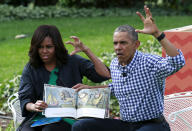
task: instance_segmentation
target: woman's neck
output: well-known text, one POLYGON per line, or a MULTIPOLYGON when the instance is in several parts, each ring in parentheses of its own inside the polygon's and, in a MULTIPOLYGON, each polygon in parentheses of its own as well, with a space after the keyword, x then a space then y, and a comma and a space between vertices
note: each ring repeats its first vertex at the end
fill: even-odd
POLYGON ((56 63, 51 63, 53 64, 46 64, 44 65, 47 70, 51 72, 56 66, 56 63))

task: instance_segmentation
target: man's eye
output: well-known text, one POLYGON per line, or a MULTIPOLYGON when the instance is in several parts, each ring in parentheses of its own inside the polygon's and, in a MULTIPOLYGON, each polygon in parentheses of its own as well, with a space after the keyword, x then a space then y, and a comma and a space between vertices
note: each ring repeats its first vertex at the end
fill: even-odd
POLYGON ((121 41, 123 42, 119 42, 124 45, 128 43, 124 41, 121 41))
POLYGON ((114 45, 117 45, 118 42, 113 42, 114 45))

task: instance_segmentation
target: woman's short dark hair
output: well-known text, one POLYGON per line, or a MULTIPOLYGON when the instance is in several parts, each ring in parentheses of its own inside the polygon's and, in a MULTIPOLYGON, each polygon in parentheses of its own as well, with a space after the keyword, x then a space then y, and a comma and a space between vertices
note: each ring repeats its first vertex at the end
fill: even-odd
POLYGON ((68 62, 67 61, 68 52, 63 43, 61 35, 59 31, 56 26, 50 25, 40 25, 35 31, 33 35, 31 40, 31 44, 29 52, 29 56, 30 58, 29 62, 32 66, 37 67, 41 67, 39 66, 43 65, 43 61, 41 59, 39 55, 38 50, 41 44, 45 38, 45 37, 49 37, 51 38, 53 43, 55 47, 55 51, 56 61, 57 66, 60 66, 68 62))

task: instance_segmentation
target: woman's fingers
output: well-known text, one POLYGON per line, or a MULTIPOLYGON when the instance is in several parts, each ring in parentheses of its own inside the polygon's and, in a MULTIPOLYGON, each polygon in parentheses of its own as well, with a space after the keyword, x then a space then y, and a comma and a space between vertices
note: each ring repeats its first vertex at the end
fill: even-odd
POLYGON ((46 108, 49 106, 44 102, 45 101, 39 100, 34 104, 34 110, 37 112, 41 112, 46 108))

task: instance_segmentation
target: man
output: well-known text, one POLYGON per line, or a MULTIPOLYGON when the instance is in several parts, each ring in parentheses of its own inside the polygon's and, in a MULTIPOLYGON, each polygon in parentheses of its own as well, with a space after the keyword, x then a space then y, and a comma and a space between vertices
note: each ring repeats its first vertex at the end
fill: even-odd
POLYGON ((110 87, 112 92, 118 100, 120 107, 120 116, 121 120, 105 119, 87 119, 81 120, 77 122, 73 125, 73 131, 107 131, 105 130, 116 131, 170 131, 170 128, 163 115, 164 99, 165 78, 170 75, 176 72, 184 66, 185 62, 184 58, 180 50, 179 50, 173 45, 169 42, 164 33, 159 31, 152 17, 150 10, 145 5, 144 7, 146 18, 142 16, 140 12, 136 12, 139 17, 140 17, 144 24, 144 30, 136 30, 132 27, 128 25, 119 26, 115 31, 113 37, 114 49, 117 57, 112 60, 110 67, 111 73, 112 83, 107 86, 98 86, 92 87, 80 84, 73 87, 79 90, 83 88, 101 88, 110 87), (152 35, 160 42, 161 46, 165 49, 167 55, 166 59, 159 56, 149 54, 145 54, 136 50, 140 44, 137 32, 152 35))

